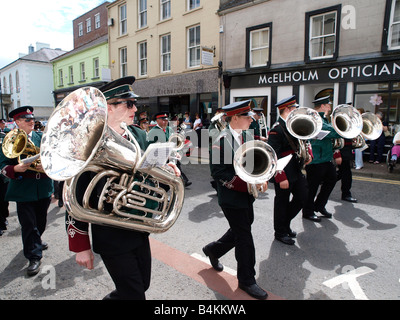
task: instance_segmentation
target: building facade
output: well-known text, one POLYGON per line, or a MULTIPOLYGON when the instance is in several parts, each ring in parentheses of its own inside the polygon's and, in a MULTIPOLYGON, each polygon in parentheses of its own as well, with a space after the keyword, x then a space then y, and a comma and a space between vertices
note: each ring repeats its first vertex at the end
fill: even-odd
POLYGON ((52 60, 53 66, 54 97, 55 105, 57 105, 70 93, 79 88, 87 86, 100 87, 111 80, 111 74, 109 64, 108 33, 107 6, 110 2, 106 2, 101 5, 91 10, 79 17, 73 20, 73 29, 74 49, 52 60))
POLYGON ((218 60, 219 52, 219 18, 217 14, 220 2, 213 0, 183 0, 179 1, 163 0, 116 0, 108 6, 109 24, 109 42, 112 78, 116 79, 123 76, 132 75, 136 77, 134 87, 137 94, 141 96, 139 110, 146 110, 152 115, 160 111, 168 111, 171 116, 176 115, 181 116, 184 112, 189 111, 193 117, 197 112, 205 119, 210 118, 218 106, 219 78, 218 60))
POLYGON ((350 0, 345 3, 335 0, 298 0, 294 11, 292 0, 221 1, 219 13, 221 20, 221 58, 223 62, 224 100, 229 102, 250 98, 259 106, 264 109, 270 127, 277 119, 276 102, 292 94, 296 94, 301 105, 310 107, 315 97, 328 94, 332 96, 334 106, 352 101, 356 107, 372 112, 381 111, 389 123, 392 132, 397 130, 400 120, 400 0, 350 0))
POLYGON ((4 67, 0 69, 1 89, 2 94, 1 101, 1 117, 7 119, 9 112, 16 108, 26 105, 34 107, 34 112, 37 119, 42 120, 47 119, 52 113, 54 106, 54 101, 51 92, 53 88, 53 70, 51 60, 65 53, 60 49, 52 49, 45 47, 35 50, 30 45, 30 53, 24 56, 4 67))

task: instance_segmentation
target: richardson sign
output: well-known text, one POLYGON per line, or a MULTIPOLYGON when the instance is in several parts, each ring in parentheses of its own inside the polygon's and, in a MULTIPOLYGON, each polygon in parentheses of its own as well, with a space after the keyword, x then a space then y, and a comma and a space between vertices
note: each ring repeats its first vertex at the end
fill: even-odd
POLYGON ((400 76, 400 61, 393 61, 389 62, 383 62, 346 66, 342 66, 304 70, 292 70, 286 71, 236 77, 232 78, 232 88, 254 87, 258 87, 276 85, 282 85, 303 84, 312 83, 335 82, 351 82, 378 81, 399 80, 400 76))

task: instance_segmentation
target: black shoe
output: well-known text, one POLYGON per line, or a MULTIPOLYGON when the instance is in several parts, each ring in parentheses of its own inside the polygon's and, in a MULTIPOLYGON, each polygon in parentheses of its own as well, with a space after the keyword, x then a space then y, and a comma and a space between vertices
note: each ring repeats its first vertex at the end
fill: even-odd
POLYGON ((288 234, 288 236, 292 238, 296 238, 297 237, 297 233, 295 231, 291 230, 290 230, 288 234))
POLYGON ((187 187, 191 185, 193 183, 189 181, 188 180, 185 184, 185 187, 187 187))
POLYGON ((267 298, 268 297, 268 293, 257 285, 258 284, 253 284, 249 286, 243 285, 239 283, 239 288, 241 289, 251 296, 257 299, 263 300, 267 298))
POLYGON ((42 242, 42 250, 47 250, 48 248, 48 244, 46 242, 42 242))
POLYGON ((314 222, 320 222, 321 220, 321 218, 314 214, 312 215, 303 215, 303 218, 306 219, 307 219, 314 222))
POLYGON ((342 200, 353 203, 357 203, 357 199, 354 198, 350 196, 346 196, 348 197, 342 197, 342 200))
POLYGON ((40 264, 41 264, 40 260, 32 259, 34 260, 30 260, 29 265, 27 269, 27 274, 28 276, 32 276, 36 275, 39 271, 40 264))
POLYGON ((321 213, 324 217, 328 218, 332 218, 332 214, 328 212, 327 211, 325 208, 320 209, 316 210, 316 211, 321 213))
POLYGON ((294 245, 295 243, 295 241, 288 235, 279 236, 275 235, 275 239, 285 244, 290 245, 294 245))
POLYGON ((223 265, 219 262, 218 258, 214 257, 214 256, 211 252, 209 248, 209 245, 206 246, 202 248, 204 249, 202 249, 205 255, 209 257, 210 262, 213 268, 217 271, 222 271, 223 269, 223 265))
POLYGON ((61 207, 59 208, 63 207, 64 204, 62 199, 59 199, 58 202, 58 207, 61 207))

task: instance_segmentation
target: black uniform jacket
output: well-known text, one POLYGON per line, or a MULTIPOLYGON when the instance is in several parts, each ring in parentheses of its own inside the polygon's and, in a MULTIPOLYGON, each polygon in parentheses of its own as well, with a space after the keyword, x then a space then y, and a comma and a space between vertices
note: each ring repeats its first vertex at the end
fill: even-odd
MULTIPOLYGON (((93 251, 100 254, 109 255, 113 255, 125 253, 142 245, 143 241, 147 241, 148 233, 128 230, 100 225, 91 224, 92 232, 93 251)), ((67 212, 66 217, 66 225, 69 242, 69 249, 74 252, 80 252, 91 248, 88 233, 89 224, 84 222, 73 219, 67 212)), ((128 126, 132 134, 133 134, 142 150, 147 149, 146 133, 142 130, 133 126, 128 126)), ((87 185, 84 181, 90 178, 90 172, 86 178, 82 175, 77 185, 77 197, 82 197, 87 185)))
MULTIPOLYGON (((210 167, 212 176, 217 183, 218 202, 221 207, 230 208, 248 208, 255 200, 253 196, 248 193, 247 184, 236 175, 233 164, 233 159, 235 151, 240 147, 232 135, 229 128, 225 128, 212 146, 211 152, 210 167)), ((248 132, 244 132, 242 135, 245 142, 254 139, 248 132)))
POLYGON ((287 129, 285 121, 281 118, 279 118, 278 122, 274 125, 269 134, 268 140, 268 144, 273 148, 276 154, 278 159, 282 158, 291 154, 293 154, 292 158, 282 172, 278 172, 273 179, 277 184, 285 180, 288 180, 290 184, 294 183, 298 178, 301 173, 301 166, 298 158, 296 154, 299 147, 298 139, 291 136, 287 129), (295 151, 290 144, 287 137, 291 139, 296 149, 295 151))

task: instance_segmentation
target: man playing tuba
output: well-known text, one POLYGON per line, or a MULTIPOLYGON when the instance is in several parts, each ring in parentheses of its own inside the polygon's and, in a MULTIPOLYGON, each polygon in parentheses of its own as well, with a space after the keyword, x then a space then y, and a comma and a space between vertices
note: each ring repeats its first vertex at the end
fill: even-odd
MULTIPOLYGON (((17 158, 7 158, 4 153, 2 148, 0 152, 0 166, 1 172, 5 177, 10 179, 5 199, 8 201, 15 201, 17 205, 17 213, 21 228, 24 255, 29 261, 29 265, 27 269, 27 275, 32 276, 38 274, 43 250, 47 249, 47 244, 42 241, 41 237, 46 228, 47 214, 53 191, 53 181, 43 172, 41 163, 39 161, 36 167, 36 172, 30 169, 30 163, 18 163, 17 158)), ((42 132, 33 131, 35 123, 35 118, 33 114, 33 107, 29 106, 23 106, 10 112, 9 116, 13 118, 19 129, 23 130, 32 143, 38 148, 41 144, 42 132)), ((14 147, 19 148, 15 144, 9 143, 14 147)), ((5 144, 3 141, 3 148, 5 144)))

